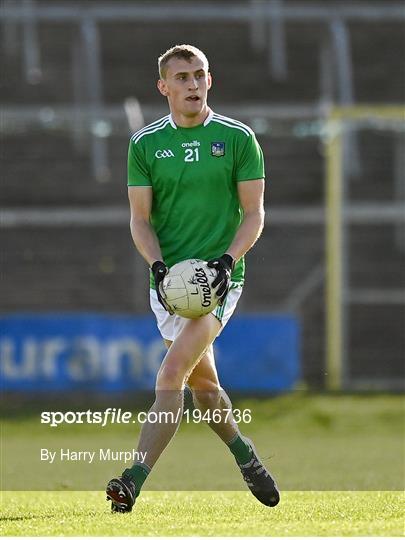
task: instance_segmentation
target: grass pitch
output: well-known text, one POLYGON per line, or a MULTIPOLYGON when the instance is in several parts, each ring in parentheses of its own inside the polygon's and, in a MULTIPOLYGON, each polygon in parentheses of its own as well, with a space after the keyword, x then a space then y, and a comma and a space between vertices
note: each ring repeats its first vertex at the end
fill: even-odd
POLYGON ((399 492, 285 492, 279 505, 272 509, 262 506, 247 492, 143 492, 131 514, 110 514, 102 492, 3 492, 1 534, 7 536, 258 536, 400 536, 404 534, 403 494, 399 492))
POLYGON ((139 426, 112 426, 101 429, 95 426, 73 425, 52 429, 40 425, 38 413, 3 417, 1 475, 2 492, 0 533, 7 536, 402 536, 404 532, 404 433, 402 396, 323 396, 291 395, 272 399, 239 401, 236 407, 252 409, 252 423, 241 425, 242 431, 253 439, 262 457, 276 477, 282 492, 281 503, 274 509, 264 507, 247 491, 232 456, 206 425, 183 424, 151 474, 132 514, 111 514, 102 490, 107 480, 124 469, 121 463, 98 462, 92 465, 60 462, 56 464, 40 463, 38 450, 43 446, 53 448, 101 448, 119 440, 120 448, 129 448, 136 443, 139 426), (85 491, 89 486, 97 491, 85 491))

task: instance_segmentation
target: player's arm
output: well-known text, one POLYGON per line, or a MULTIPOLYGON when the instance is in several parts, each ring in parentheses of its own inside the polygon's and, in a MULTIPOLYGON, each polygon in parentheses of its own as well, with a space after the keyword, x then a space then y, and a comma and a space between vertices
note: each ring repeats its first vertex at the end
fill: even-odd
POLYGON ((242 257, 254 244, 259 237, 263 229, 264 223, 264 179, 256 179, 258 180, 238 181, 238 193, 240 204, 244 212, 243 220, 231 244, 224 255, 218 258, 208 261, 208 266, 215 268, 218 274, 212 285, 214 287, 218 286, 216 294, 220 299, 220 303, 223 303, 228 292, 232 271, 236 261, 242 257))
POLYGON ((169 270, 163 261, 158 239, 154 230, 150 223, 150 217, 152 205, 153 193, 151 186, 128 186, 128 194, 131 214, 130 225, 131 234, 136 248, 149 265, 153 274, 157 297, 163 308, 172 314, 171 310, 167 305, 162 297, 160 288, 160 284, 169 270))
POLYGON ((232 242, 227 251, 235 260, 240 259, 255 243, 260 236, 263 229, 265 212, 264 211, 264 179, 246 181, 239 181, 237 185, 240 204, 244 213, 243 220, 232 242))
POLYGON ((137 249, 142 256, 147 262, 150 267, 156 261, 162 261, 162 256, 157 236, 150 223, 150 217, 152 205, 153 191, 150 186, 128 186, 128 194, 130 205, 131 218, 130 219, 130 227, 132 238, 137 249))

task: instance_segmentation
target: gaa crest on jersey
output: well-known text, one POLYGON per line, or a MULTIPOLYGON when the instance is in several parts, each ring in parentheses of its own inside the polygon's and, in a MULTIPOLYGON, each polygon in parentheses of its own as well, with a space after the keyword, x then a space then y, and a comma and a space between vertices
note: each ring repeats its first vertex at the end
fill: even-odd
POLYGON ((225 155, 225 142, 211 142, 211 155, 215 157, 221 157, 225 155))
POLYGON ((162 150, 160 149, 155 152, 155 157, 158 159, 166 158, 175 157, 174 153, 170 149, 166 149, 162 150))

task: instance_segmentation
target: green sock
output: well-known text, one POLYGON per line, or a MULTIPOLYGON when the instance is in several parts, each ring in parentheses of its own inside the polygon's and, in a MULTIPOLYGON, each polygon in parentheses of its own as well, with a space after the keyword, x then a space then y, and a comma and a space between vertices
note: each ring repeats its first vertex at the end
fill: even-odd
POLYGON ((131 477, 135 483, 136 489, 136 496, 138 496, 142 487, 142 486, 151 470, 146 464, 136 463, 130 469, 126 469, 123 473, 123 475, 127 475, 131 477))
POLYGON ((249 462, 252 458, 252 451, 250 445, 237 433, 234 438, 228 443, 228 445, 231 451, 240 465, 244 465, 249 462))

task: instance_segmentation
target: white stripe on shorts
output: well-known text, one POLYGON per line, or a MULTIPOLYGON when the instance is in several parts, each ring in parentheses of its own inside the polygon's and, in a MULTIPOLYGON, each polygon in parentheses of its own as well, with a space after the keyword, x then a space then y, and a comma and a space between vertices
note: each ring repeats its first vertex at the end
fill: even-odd
MULTIPOLYGON (((154 289, 150 289, 150 304, 157 320, 157 326, 163 338, 167 340, 174 341, 187 320, 188 319, 175 315, 170 315, 162 306, 158 300, 156 292, 154 289)), ((235 309, 243 289, 243 284, 232 282, 224 303, 222 306, 217 306, 212 313, 221 323, 221 329, 218 335, 220 334, 232 315, 235 309)))

